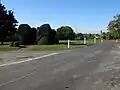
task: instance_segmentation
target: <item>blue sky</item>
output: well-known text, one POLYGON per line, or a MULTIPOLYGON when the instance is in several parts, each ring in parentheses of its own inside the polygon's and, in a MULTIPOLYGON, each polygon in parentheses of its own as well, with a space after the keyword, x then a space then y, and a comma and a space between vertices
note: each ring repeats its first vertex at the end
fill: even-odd
POLYGON ((63 25, 68 25, 72 27, 77 32, 100 32, 101 29, 106 29, 108 23, 112 18, 113 20, 113 16, 119 13, 120 13, 120 0, 1 0, 3 4, 8 8, 6 9, 10 9, 14 10, 15 16, 16 18, 19 22, 19 24, 24 23, 26 23, 32 26, 34 26, 36 27, 41 25, 45 23, 49 23, 51 26, 51 27, 56 29, 57 28, 63 25))

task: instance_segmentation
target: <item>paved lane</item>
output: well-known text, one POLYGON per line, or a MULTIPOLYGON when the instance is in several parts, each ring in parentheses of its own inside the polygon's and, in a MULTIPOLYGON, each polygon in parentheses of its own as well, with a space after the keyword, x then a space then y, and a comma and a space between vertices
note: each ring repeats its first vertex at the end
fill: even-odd
POLYGON ((110 71, 109 73, 109 70, 105 71, 105 66, 102 70, 100 66, 100 65, 106 61, 113 58, 111 51, 119 49, 110 43, 103 43, 105 44, 100 44, 91 46, 86 48, 71 50, 73 51, 68 51, 60 52, 59 54, 48 57, 43 58, 27 62, 9 66, 1 67, 0 68, 0 90, 94 90, 93 87, 98 88, 97 90, 101 90, 100 87, 104 87, 105 84, 102 85, 101 83, 97 85, 94 83, 97 83, 98 79, 98 77, 102 78, 103 75, 107 77, 113 72, 110 71), (87 81, 85 80, 90 79, 87 81), (97 78, 96 76, 97 74, 97 78))

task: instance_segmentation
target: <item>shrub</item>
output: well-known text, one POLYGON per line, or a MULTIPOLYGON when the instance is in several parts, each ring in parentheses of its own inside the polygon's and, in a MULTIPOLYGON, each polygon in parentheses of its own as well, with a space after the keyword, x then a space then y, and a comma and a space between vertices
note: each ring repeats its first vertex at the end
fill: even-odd
POLYGON ((36 29, 35 28, 31 28, 28 24, 21 24, 18 29, 19 40, 19 44, 24 45, 30 45, 35 44, 36 38, 36 29))
POLYGON ((48 45, 53 44, 59 43, 58 42, 56 36, 56 31, 52 29, 51 28, 49 24, 44 24, 39 28, 38 29, 37 36, 37 40, 38 44, 48 44, 46 45, 50 44, 48 45))

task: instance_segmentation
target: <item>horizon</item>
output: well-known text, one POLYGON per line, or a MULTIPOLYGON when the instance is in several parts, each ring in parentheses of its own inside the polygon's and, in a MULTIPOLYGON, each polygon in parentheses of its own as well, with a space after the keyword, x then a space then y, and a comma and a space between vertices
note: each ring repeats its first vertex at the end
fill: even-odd
POLYGON ((38 27, 43 24, 47 23, 50 24, 51 28, 57 29, 58 28, 61 26, 71 26, 74 30, 76 32, 83 32, 87 33, 91 32, 94 33, 99 32, 99 34, 101 30, 106 31, 107 26, 110 20, 112 20, 114 16, 120 12, 120 7, 119 5, 120 1, 118 0, 111 1, 107 0, 106 1, 102 0, 90 0, 92 1, 84 0, 68 0, 64 1, 58 0, 59 1, 53 0, 51 0, 51 2, 47 0, 33 0, 35 1, 29 0, 7 0, 1 0, 1 3, 4 4, 7 10, 12 9, 14 12, 15 17, 18 21, 19 22, 18 25, 21 24, 28 24, 32 27, 38 27), (50 3, 45 3, 48 2, 50 3))

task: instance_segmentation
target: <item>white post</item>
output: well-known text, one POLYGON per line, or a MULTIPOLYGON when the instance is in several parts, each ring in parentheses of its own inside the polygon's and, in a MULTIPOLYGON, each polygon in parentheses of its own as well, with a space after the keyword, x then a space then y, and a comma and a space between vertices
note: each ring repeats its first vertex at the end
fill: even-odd
POLYGON ((68 38, 68 49, 70 46, 70 40, 68 38))
POLYGON ((86 44, 86 38, 84 38, 84 44, 86 44))
POLYGON ((94 39, 94 44, 96 44, 96 36, 94 39))
POLYGON ((101 39, 101 43, 103 43, 103 39, 101 39))

